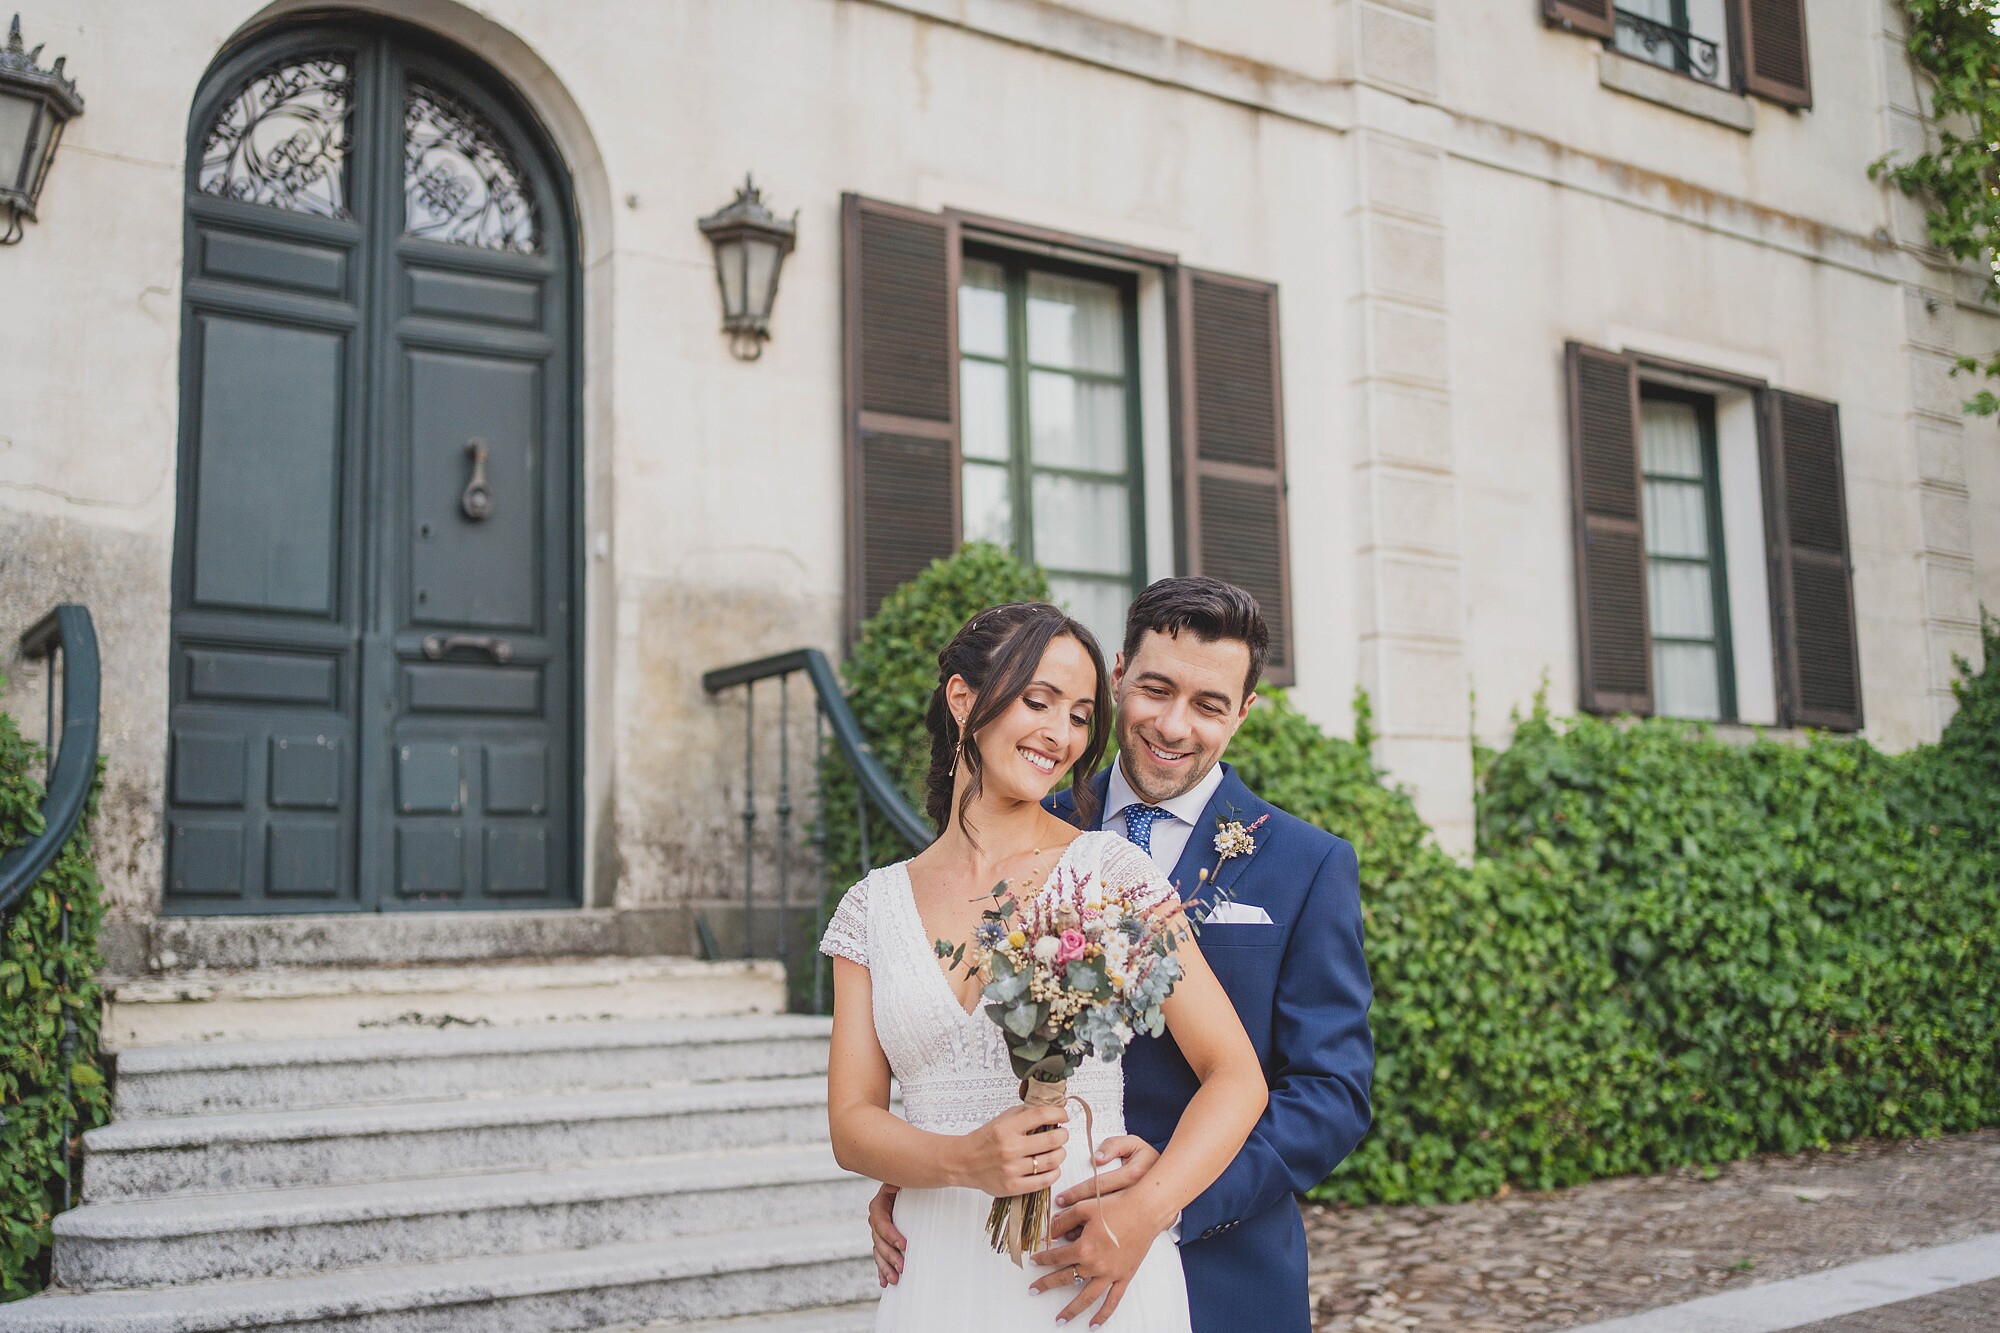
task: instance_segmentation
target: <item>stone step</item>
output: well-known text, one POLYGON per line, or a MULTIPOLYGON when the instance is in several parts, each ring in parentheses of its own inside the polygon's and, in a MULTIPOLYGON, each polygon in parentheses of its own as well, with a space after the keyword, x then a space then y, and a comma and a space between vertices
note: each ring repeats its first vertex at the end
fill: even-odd
POLYGON ((639 1324, 625 1324, 595 1331, 599 1333, 721 1333, 867 1333, 875 1327, 877 1301, 870 1300, 863 1302, 770 1314, 695 1321, 654 1320, 639 1324))
POLYGON ((637 1022, 561 1023, 522 1028, 456 1029, 268 1042, 195 1044, 127 1050, 116 1055, 115 1115, 123 1120, 501 1095, 824 1074, 831 1020, 809 1016, 772 1015, 637 1022))
POLYGON ((825 1141, 825 1079, 815 1076, 577 1094, 483 1098, 305 1110, 115 1121, 84 1135, 84 1197, 93 1202, 169 1195, 294 1188, 540 1168, 564 1164, 825 1141))
POLYGON ((559 957, 693 955, 695 948, 684 909, 665 907, 629 909, 556 909, 484 911, 402 911, 243 916, 168 916, 143 924, 143 940, 131 941, 109 961, 125 975, 209 969, 249 969, 283 967, 341 967, 559 957), (126 958, 133 945, 143 957, 126 958))
POLYGON ((85 1290, 227 1281, 364 1267, 393 1254, 399 1263, 431 1263, 492 1254, 529 1254, 751 1228, 770 1221, 861 1227, 874 1184, 841 1169, 825 1146, 617 1162, 547 1170, 304 1189, 88 1203, 55 1219, 56 1280, 61 1287, 85 1290))
POLYGON ((51 1292, 0 1307, 0 1333, 209 1333, 245 1329, 360 1333, 553 1333, 649 1320, 700 1320, 856 1303, 877 1292, 866 1226, 852 1222, 833 1226, 787 1226, 529 1255, 500 1255, 433 1264, 400 1265, 276 1279, 97 1292, 51 1292))
POLYGON ((376 1032, 502 1027, 585 1020, 637 1021, 779 1013, 786 1009, 783 966, 773 961, 706 962, 684 957, 599 957, 421 965, 259 968, 252 970, 208 970, 111 982, 107 986, 103 1044, 120 1051, 160 1045, 305 1039, 376 1032))

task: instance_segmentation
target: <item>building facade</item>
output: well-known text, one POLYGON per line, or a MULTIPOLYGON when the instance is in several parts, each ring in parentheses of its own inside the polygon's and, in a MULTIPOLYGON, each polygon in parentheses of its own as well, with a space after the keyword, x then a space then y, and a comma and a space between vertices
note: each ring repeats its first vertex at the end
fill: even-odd
MULTIPOLYGON (((1872 160, 1922 147, 1925 103, 1891 3, 1463 0, 740 0, 122 4, 26 0, 27 39, 64 55, 88 103, 62 140, 36 220, 0 261, 0 625, 24 628, 58 600, 93 608, 107 664, 101 863, 116 920, 485 908, 680 914, 741 884, 742 712, 702 692, 704 670, 801 645, 836 651, 884 591, 963 539, 1000 540, 1045 565, 1060 596, 1108 635, 1147 579, 1200 569, 1252 586, 1281 627, 1273 680, 1336 733, 1366 689, 1385 762, 1452 848, 1471 845, 1473 737, 1499 742, 1528 703, 1856 731, 1891 749, 1932 740, 1951 714, 1952 655, 1977 656, 1979 604, 2000 606, 2000 443, 1949 368, 2000 338, 1978 278, 1927 250, 1920 207, 1867 179, 1872 160), (750 173, 797 230, 760 357, 733 356, 704 218, 750 173)), ((16 662, 8 706, 38 711, 40 680, 16 662)))

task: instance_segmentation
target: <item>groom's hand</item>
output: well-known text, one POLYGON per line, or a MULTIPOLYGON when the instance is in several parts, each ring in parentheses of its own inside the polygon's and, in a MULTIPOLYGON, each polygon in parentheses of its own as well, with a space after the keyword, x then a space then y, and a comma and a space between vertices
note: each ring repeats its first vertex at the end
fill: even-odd
POLYGON ((1148 1216, 1139 1195, 1127 1193, 1101 1199, 1086 1198, 1065 1213, 1076 1229, 1072 1239, 1031 1256, 1035 1264, 1057 1270, 1033 1283, 1031 1290, 1041 1293, 1057 1287, 1076 1287, 1075 1297, 1055 1320, 1062 1325, 1102 1302, 1090 1324, 1094 1329, 1111 1317, 1166 1220, 1148 1216))
POLYGON ((1160 1152, 1144 1139, 1130 1135, 1109 1137, 1098 1145, 1096 1156, 1097 1173, 1095 1185, 1086 1180, 1055 1197, 1054 1203, 1058 1211, 1051 1220, 1051 1236, 1064 1237, 1081 1223, 1068 1212, 1075 1204, 1091 1198, 1111 1195, 1130 1188, 1145 1176, 1159 1159, 1160 1152))
POLYGON ((873 1241, 873 1254, 878 1273, 878 1283, 883 1289, 898 1282, 904 1261, 906 1239, 893 1223, 893 1206, 900 1187, 883 1184, 870 1203, 868 1215, 873 1241))

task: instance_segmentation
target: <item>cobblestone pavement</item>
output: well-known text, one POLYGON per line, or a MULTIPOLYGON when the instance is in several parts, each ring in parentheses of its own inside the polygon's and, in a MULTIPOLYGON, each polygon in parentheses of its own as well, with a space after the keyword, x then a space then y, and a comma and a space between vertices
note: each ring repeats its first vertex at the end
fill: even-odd
MULTIPOLYGON (((1706 1170, 1686 1168, 1660 1176, 1602 1181, 1552 1193, 1515 1193, 1463 1205, 1360 1208, 1309 1203, 1305 1208, 1317 1326, 1321 1333, 1401 1333, 1405 1330, 1450 1330, 1454 1333, 1521 1333, 1570 1327, 1910 1249, 1949 1243, 2000 1229, 2000 1129, 1933 1140, 1873 1142, 1788 1158, 1771 1155, 1706 1170)), ((1833 1322, 1825 1333, 1861 1333, 1900 1326, 1833 1322)))
POLYGON ((1966 1285, 1928 1296, 1886 1305, 1829 1320, 1801 1326, 1793 1333, 1976 1333, 1988 1333, 2000 1325, 2000 1279, 1966 1285))

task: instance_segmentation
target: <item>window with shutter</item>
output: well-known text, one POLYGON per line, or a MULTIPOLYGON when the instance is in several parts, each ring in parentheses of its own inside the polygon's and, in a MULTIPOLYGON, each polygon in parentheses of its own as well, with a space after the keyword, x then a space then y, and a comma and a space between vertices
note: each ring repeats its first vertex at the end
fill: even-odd
POLYGON ((1107 646, 1121 642, 1126 609, 1145 578, 1145 531, 1139 426, 1135 286, 1132 276, 983 244, 969 249, 960 274, 959 313, 963 535, 1011 548, 1047 572, 1052 598, 1091 628, 1107 646))
POLYGON ((1629 357, 1571 342, 1566 349, 1571 446, 1582 709, 1593 713, 1653 712, 1652 658, 1641 494, 1639 400, 1637 367, 1629 357))
POLYGON ((874 613, 885 595, 920 572, 932 559, 950 556, 959 542, 959 454, 956 311, 960 245, 957 220, 849 195, 844 198, 844 294, 850 622, 854 625, 874 613))
POLYGON ((1862 714, 1838 413, 1836 405, 1789 392, 1767 394, 1764 429, 1765 494, 1781 722, 1847 732, 1860 729, 1862 714))
POLYGON ((1744 90, 1793 107, 1810 107, 1812 103, 1803 0, 1739 0, 1734 7, 1738 24, 1742 82, 1744 90))
POLYGON ((1284 686, 1295 680, 1291 618, 1277 296, 1275 285, 1184 268, 1178 272, 1175 330, 1179 363, 1177 485, 1181 501, 1183 565, 1188 573, 1209 575, 1240 585, 1257 598, 1272 636, 1265 681, 1284 686))

